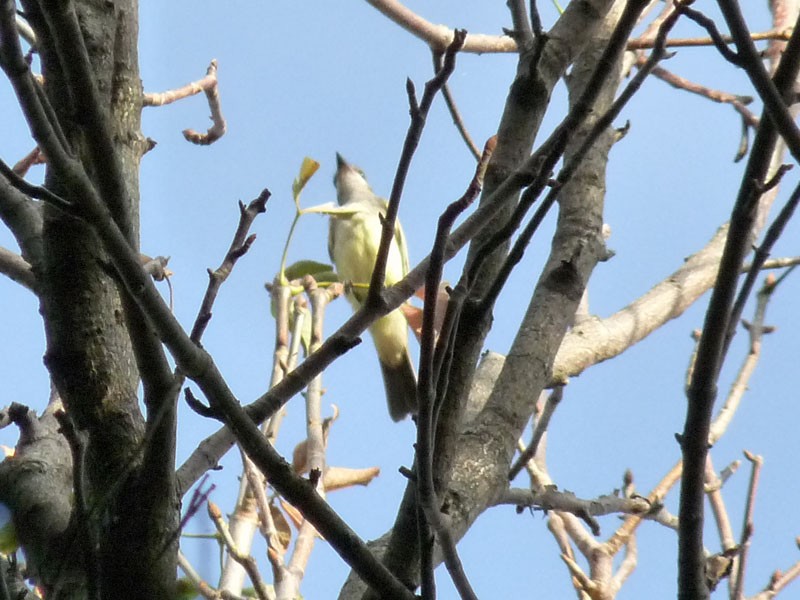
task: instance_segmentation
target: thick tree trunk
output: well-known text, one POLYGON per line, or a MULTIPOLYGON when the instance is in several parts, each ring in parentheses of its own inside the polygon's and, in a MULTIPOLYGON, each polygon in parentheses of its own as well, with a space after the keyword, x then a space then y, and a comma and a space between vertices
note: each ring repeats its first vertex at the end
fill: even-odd
MULTIPOLYGON (((174 412, 169 405, 145 428, 137 393, 143 346, 160 351, 159 344, 122 289, 97 235, 86 222, 46 205, 42 230, 43 253, 36 275, 47 342, 45 361, 64 407, 85 445, 81 457, 82 477, 64 481, 64 467, 49 479, 48 510, 59 517, 27 523, 25 535, 36 543, 22 544, 29 562, 39 565, 39 582, 46 591, 61 588, 58 598, 83 598, 94 588, 102 598, 168 598, 174 596, 179 506, 174 484, 174 412), (81 487, 85 505, 76 508, 69 484, 81 487), (159 468, 153 469, 148 453, 157 455, 159 468), (164 444, 152 453, 152 438, 164 444)), ((142 92, 138 68, 138 0, 85 0, 72 3, 23 1, 26 16, 36 32, 46 94, 70 152, 77 157, 117 223, 134 248, 138 248, 138 169, 146 145, 140 131, 142 92), (87 58, 89 78, 80 75, 81 58, 87 58)), ((48 168, 46 186, 68 200, 75 200, 75 188, 53 168, 48 168)), ((69 457, 64 441, 50 422, 53 444, 69 457)), ((160 398, 168 397, 162 385, 160 398)))

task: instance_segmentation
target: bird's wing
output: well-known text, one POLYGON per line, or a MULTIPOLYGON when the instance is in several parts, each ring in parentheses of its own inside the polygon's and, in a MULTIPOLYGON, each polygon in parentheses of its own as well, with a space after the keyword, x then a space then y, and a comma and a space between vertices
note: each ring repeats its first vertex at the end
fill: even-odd
POLYGON ((409 272, 410 268, 406 242, 403 230, 401 225, 399 219, 396 219, 395 224, 395 238, 397 242, 401 256, 402 262, 403 278, 409 272))
POLYGON ((329 218, 329 224, 328 247, 328 253, 331 260, 335 262, 334 256, 335 238, 335 233, 336 229, 335 224, 335 218, 329 218))
MULTIPOLYGON (((410 269, 409 261, 406 242, 402 226, 398 217, 395 221, 394 237, 398 245, 402 261, 402 265, 403 277, 407 274, 410 269)), ((378 198, 379 204, 379 211, 384 217, 388 211, 388 201, 382 198, 378 198)))

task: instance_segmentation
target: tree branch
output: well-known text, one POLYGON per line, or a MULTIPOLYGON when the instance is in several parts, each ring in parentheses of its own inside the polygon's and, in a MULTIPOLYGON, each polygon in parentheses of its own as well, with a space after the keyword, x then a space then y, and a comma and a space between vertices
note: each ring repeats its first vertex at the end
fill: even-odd
MULTIPOLYGON (((693 374, 687 392, 688 404, 681 444, 683 459, 683 475, 681 483, 679 545, 679 599, 707 598, 709 593, 704 577, 705 559, 703 552, 703 484, 709 434, 718 377, 724 358, 724 350, 739 272, 752 239, 759 199, 763 191, 760 186, 767 180, 771 157, 781 132, 790 149, 800 150, 800 135, 781 98, 789 93, 800 69, 800 28, 796 29, 775 74, 775 83, 769 80, 749 40, 742 39, 741 29, 744 25, 738 10, 729 2, 721 2, 720 6, 737 41, 737 45, 748 65, 748 73, 764 101, 766 119, 762 117, 753 148, 731 216, 730 227, 721 259, 716 281, 707 310, 693 374)), ((800 152, 792 151, 793 155, 800 158, 800 152)))
POLYGON ((0 273, 7 276, 11 280, 16 282, 35 294, 37 294, 36 287, 36 279, 32 269, 31 265, 20 256, 3 247, 0 247, 0 273))

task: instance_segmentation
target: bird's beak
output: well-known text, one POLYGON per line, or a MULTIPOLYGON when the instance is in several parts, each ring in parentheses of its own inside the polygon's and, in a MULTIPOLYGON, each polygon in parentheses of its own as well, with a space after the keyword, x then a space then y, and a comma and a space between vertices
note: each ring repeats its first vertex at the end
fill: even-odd
POLYGON ((341 154, 337 152, 336 155, 337 166, 337 170, 340 170, 345 167, 349 166, 349 165, 345 159, 343 158, 341 154))

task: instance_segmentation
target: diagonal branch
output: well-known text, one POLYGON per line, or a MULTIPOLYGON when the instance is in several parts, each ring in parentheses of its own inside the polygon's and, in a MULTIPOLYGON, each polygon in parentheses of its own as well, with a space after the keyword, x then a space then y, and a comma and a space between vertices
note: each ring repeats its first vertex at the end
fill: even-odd
POLYGON ((0 247, 0 274, 6 275, 10 279, 18 283, 36 295, 36 279, 32 269, 31 265, 20 256, 3 247, 0 247))
POLYGON ((692 377, 687 392, 688 405, 681 443, 683 459, 683 476, 681 484, 679 544, 679 598, 706 598, 709 592, 704 578, 703 529, 704 472, 708 450, 707 446, 718 377, 725 357, 724 353, 739 273, 753 233, 758 205, 780 132, 795 157, 800 159, 800 134, 787 110, 782 96, 790 93, 800 67, 800 30, 796 29, 775 74, 775 84, 767 75, 749 39, 743 39, 741 32, 744 22, 734 3, 721 1, 720 6, 733 33, 751 79, 765 103, 765 113, 769 118, 762 118, 753 148, 731 216, 730 228, 721 259, 716 281, 707 310, 692 377))
MULTIPOLYGON (((439 219, 435 242, 431 254, 431 263, 426 280, 418 389, 419 414, 417 420, 417 476, 416 480, 418 501, 428 525, 436 536, 443 551, 445 564, 461 598, 477 599, 464 571, 456 550, 455 542, 446 517, 440 510, 441 503, 435 491, 433 462, 436 413, 435 406, 436 391, 435 351, 440 354, 445 351, 445 343, 436 348, 435 329, 438 294, 444 263, 444 250, 453 224, 458 216, 470 206, 482 189, 484 176, 496 142, 492 137, 487 144, 474 176, 464 195, 449 206, 439 219)), ((420 545, 421 551, 428 541, 422 538, 426 528, 420 527, 420 545)), ((427 579, 432 580, 432 564, 428 564, 427 579)))
MULTIPOLYGON (((109 207, 114 218, 130 243, 136 244, 134 226, 131 221, 131 199, 120 158, 113 140, 112 128, 106 104, 101 98, 79 23, 74 4, 57 0, 45 0, 40 4, 50 25, 50 31, 58 54, 66 59, 61 62, 74 105, 75 114, 81 123, 83 132, 86 137, 88 149, 99 192, 109 207)), ((48 149, 40 145, 49 160, 53 159, 48 149)))
POLYGON ((455 56, 463 46, 467 31, 457 30, 453 40, 445 52, 442 66, 431 80, 426 83, 421 101, 417 103, 411 81, 406 81, 409 94, 411 121, 406 136, 389 199, 388 206, 383 219, 383 231, 370 283, 370 287, 365 305, 372 306, 379 304, 379 296, 385 280, 386 264, 391 243, 395 233, 395 223, 406 177, 414 153, 419 143, 430 108, 436 95, 455 69, 455 56))

